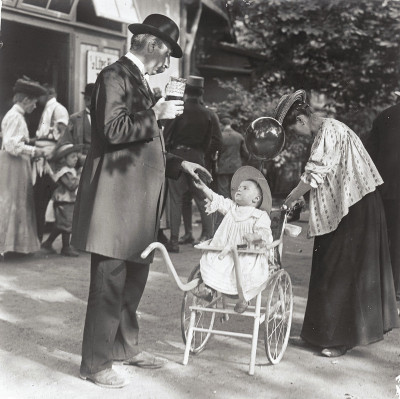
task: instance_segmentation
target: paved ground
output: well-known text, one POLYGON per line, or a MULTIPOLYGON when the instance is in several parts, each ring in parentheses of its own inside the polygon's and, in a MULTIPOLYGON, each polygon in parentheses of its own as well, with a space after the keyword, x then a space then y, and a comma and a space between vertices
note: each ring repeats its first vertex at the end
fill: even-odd
MULTIPOLYGON (((296 345, 295 339, 291 340, 282 362, 274 367, 268 364, 261 335, 258 346, 255 377, 247 374, 250 345, 248 340, 216 336, 211 339, 206 350, 199 355, 191 357, 187 367, 182 365, 184 347, 180 330, 180 311, 182 296, 159 256, 155 260, 140 308, 141 326, 141 343, 143 348, 168 359, 168 365, 163 370, 146 370, 119 365, 115 368, 132 380, 130 385, 120 390, 105 390, 78 378, 81 339, 89 281, 89 257, 83 253, 78 259, 69 259, 57 255, 28 257, 8 260, 0 264, 0 399, 65 398, 140 398, 147 399, 214 398, 329 399, 334 398, 383 399, 396 398, 396 376, 400 374, 400 330, 388 334, 384 341, 365 347, 356 348, 343 357, 335 359, 322 358, 314 348, 296 345)), ((291 337, 298 337, 302 323, 306 303, 312 245, 312 241, 305 238, 306 222, 302 220, 297 224, 303 227, 303 234, 296 239, 285 238, 283 265, 291 276, 294 288, 294 313, 291 337)), ((180 277, 185 278, 198 260, 200 254, 190 246, 181 246, 182 252, 171 256, 180 277)), ((233 330, 245 331, 251 328, 239 318, 233 318, 225 325, 233 330)))

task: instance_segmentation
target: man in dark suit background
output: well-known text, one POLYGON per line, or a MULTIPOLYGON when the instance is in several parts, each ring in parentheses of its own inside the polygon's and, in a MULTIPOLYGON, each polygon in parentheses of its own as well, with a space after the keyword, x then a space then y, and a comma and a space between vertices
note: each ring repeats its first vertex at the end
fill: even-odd
MULTIPOLYGON (((393 274, 395 286, 396 298, 399 303, 400 299, 400 180, 397 173, 400 169, 400 102, 381 112, 374 121, 371 133, 365 145, 385 183, 379 187, 381 194, 385 211, 388 231, 389 246, 392 264, 393 274)), ((400 93, 396 92, 399 97, 400 93)))
MULTIPOLYGON (((213 140, 214 151, 220 150, 222 141, 218 118, 214 112, 203 105, 202 98, 204 87, 204 78, 196 76, 188 76, 185 92, 185 102, 183 114, 172 121, 167 122, 163 133, 168 139, 168 143, 171 153, 189 161, 205 166, 205 155, 210 149, 210 145, 213 140)), ((183 200, 191 193, 200 212, 202 227, 202 235, 198 241, 203 241, 213 237, 213 217, 205 213, 205 194, 196 187, 189 176, 182 175, 176 180, 169 179, 168 186, 170 198, 170 221, 171 237, 166 249, 171 252, 179 252, 179 232, 181 221, 183 200)))
POLYGON ((155 368, 163 366, 161 360, 147 353, 139 351, 138 344, 139 329, 136 311, 146 284, 152 257, 142 259, 140 255, 147 246, 156 239, 162 206, 162 198, 165 176, 178 178, 182 170, 197 178, 196 170, 200 170, 210 177, 205 168, 165 152, 164 143, 160 128, 160 120, 174 118, 183 112, 183 102, 179 100, 166 101, 163 97, 156 103, 147 81, 147 76, 164 72, 170 66, 170 57, 182 57, 182 51, 178 44, 179 30, 176 24, 168 17, 158 14, 151 14, 140 24, 132 24, 128 27, 133 34, 130 51, 116 62, 101 71, 95 83, 91 106, 92 141, 82 172, 74 215, 72 242, 75 248, 91 252, 91 270, 89 296, 83 338, 80 376, 102 387, 119 388, 127 384, 126 380, 117 374, 112 368, 113 361, 117 360, 140 367, 155 368))
POLYGON ((79 153, 79 160, 78 167, 82 166, 85 160, 90 147, 91 139, 91 123, 90 110, 91 98, 94 86, 94 83, 88 83, 85 87, 84 92, 81 92, 84 96, 85 109, 71 115, 69 121, 67 132, 64 136, 64 141, 68 140, 74 144, 81 145, 81 149, 79 153))

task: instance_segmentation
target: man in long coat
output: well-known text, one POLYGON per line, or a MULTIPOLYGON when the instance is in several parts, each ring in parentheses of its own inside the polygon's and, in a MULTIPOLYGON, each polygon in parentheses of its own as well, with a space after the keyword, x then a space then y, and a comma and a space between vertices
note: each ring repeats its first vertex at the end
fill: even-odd
POLYGON ((366 146, 369 153, 384 181, 384 184, 380 186, 379 190, 381 194, 385 211, 388 231, 389 246, 397 301, 400 302, 400 180, 397 173, 400 167, 400 102, 381 112, 374 121, 371 133, 367 141, 366 146))
POLYGON ((91 98, 94 86, 94 83, 87 83, 83 93, 84 97, 85 108, 82 110, 71 115, 69 119, 68 128, 63 138, 63 142, 68 142, 79 145, 82 147, 79 152, 79 158, 78 167, 82 166, 86 158, 86 155, 90 147, 91 139, 91 125, 90 112, 91 98))
POLYGON ((113 360, 123 361, 127 364, 154 368, 162 366, 160 360, 138 349, 138 325, 136 311, 146 283, 152 258, 141 259, 140 254, 156 238, 162 205, 162 196, 165 176, 178 178, 182 169, 196 178, 195 170, 207 171, 200 166, 165 153, 163 139, 159 126, 159 120, 175 118, 183 112, 183 102, 179 100, 166 101, 162 98, 156 104, 146 79, 146 74, 159 74, 169 67, 170 56, 180 58, 183 52, 178 44, 179 30, 175 23, 163 15, 151 14, 140 24, 128 25, 133 34, 130 51, 118 61, 102 70, 95 84, 91 105, 92 141, 82 173, 74 215, 72 243, 76 248, 91 252, 91 279, 82 348, 81 378, 89 380, 103 387, 118 388, 128 383, 112 369, 113 360))

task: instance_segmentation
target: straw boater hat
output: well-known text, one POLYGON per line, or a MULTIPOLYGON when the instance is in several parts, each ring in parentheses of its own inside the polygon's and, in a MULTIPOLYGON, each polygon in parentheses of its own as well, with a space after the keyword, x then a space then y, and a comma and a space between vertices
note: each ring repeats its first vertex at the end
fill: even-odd
POLYGON ((285 117, 287 113, 293 104, 297 101, 305 102, 306 100, 306 92, 303 90, 297 90, 295 93, 289 94, 282 96, 274 112, 274 119, 275 119, 282 124, 285 117))
POLYGON ((232 178, 231 185, 231 197, 233 198, 241 182, 247 180, 253 180, 258 184, 261 189, 263 198, 259 209, 263 210, 270 213, 272 206, 272 200, 271 191, 267 182, 264 176, 260 171, 253 167, 249 166, 243 166, 236 171, 232 178))
POLYGON ((77 145, 70 143, 66 143, 60 145, 55 148, 51 156, 51 160, 53 161, 57 161, 71 153, 75 152, 79 152, 82 147, 83 146, 79 144, 77 145))
POLYGON ((179 29, 175 22, 166 16, 159 14, 152 14, 147 16, 143 22, 144 23, 139 23, 129 24, 128 29, 134 34, 143 34, 147 33, 157 37, 171 45, 172 51, 171 56, 177 58, 182 58, 182 50, 178 43, 179 33, 179 29))
POLYGON ((32 97, 39 97, 46 94, 46 89, 37 82, 36 82, 25 77, 17 80, 13 88, 13 90, 14 94, 19 93, 25 94, 32 97))

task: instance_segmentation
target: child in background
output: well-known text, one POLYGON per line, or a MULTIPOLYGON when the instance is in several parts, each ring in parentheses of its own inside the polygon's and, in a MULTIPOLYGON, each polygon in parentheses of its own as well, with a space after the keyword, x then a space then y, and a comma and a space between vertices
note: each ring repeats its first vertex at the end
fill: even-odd
POLYGON ((226 198, 215 193, 200 180, 195 182, 196 186, 204 192, 207 198, 206 212, 211 213, 218 211, 225 215, 209 245, 215 247, 225 247, 221 253, 206 251, 200 259, 200 273, 205 286, 192 292, 202 298, 209 299, 212 295, 210 288, 229 295, 239 295, 239 299, 234 309, 237 313, 243 313, 248 305, 248 301, 258 294, 261 286, 268 278, 268 259, 266 254, 259 254, 239 253, 240 268, 242 273, 241 282, 243 292, 238 291, 234 262, 230 247, 248 245, 254 245, 265 246, 273 241, 269 214, 272 204, 271 193, 267 182, 261 172, 250 166, 244 166, 237 170, 232 179, 231 186, 233 200, 226 198))
POLYGON ((76 199, 76 193, 79 183, 79 177, 75 168, 78 160, 78 155, 79 145, 75 145, 70 143, 66 143, 56 148, 51 160, 58 165, 55 174, 47 163, 47 172, 58 185, 53 194, 52 198, 54 203, 55 223, 52 231, 46 241, 42 242, 42 248, 49 251, 54 251, 52 244, 57 237, 61 234, 62 238, 62 244, 61 255, 75 257, 80 255, 70 246, 70 238, 72 227, 73 212, 76 199))

